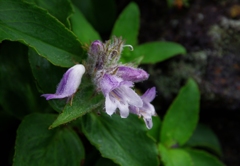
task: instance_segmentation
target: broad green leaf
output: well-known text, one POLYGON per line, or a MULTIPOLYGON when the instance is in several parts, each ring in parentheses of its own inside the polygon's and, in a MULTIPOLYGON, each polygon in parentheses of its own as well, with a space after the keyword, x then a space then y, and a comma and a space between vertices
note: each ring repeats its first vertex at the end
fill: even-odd
POLYGON ((78 8, 74 6, 74 13, 71 17, 70 19, 72 24, 72 29, 73 31, 82 43, 90 43, 92 41, 96 40, 100 40, 101 38, 98 33, 85 18, 81 12, 78 8))
POLYGON ((35 5, 26 3, 21 1, 11 0, 0 0, 0 41, 4 40, 19 41, 34 49, 38 54, 44 57, 54 64, 59 66, 68 67, 73 65, 77 62, 81 62, 82 58, 81 57, 83 51, 80 44, 75 35, 54 17, 50 15, 47 11, 37 7, 35 5))
POLYGON ((218 159, 214 156, 204 151, 198 150, 189 149, 185 150, 191 157, 193 164, 193 166, 223 166, 226 164, 224 164, 218 159))
POLYGON ((115 20, 116 16, 116 10, 117 12, 115 1, 111 0, 106 0, 102 1, 98 0, 72 0, 72 1, 81 11, 84 15, 85 17, 90 23, 99 33, 104 34, 108 34, 111 30, 115 20))
POLYGON ((27 54, 28 48, 21 43, 5 41, 1 43, 0 52, 0 90, 0 103, 5 111, 17 118, 22 119, 26 115, 32 112, 40 112, 44 108, 44 104, 39 101, 38 93, 34 82, 29 64, 27 58, 27 54))
POLYGON ((134 49, 128 57, 124 57, 129 61, 131 61, 142 56, 143 56, 142 62, 140 63, 144 64, 147 64, 152 63, 152 64, 163 61, 172 57, 179 54, 185 54, 186 52, 185 48, 181 45, 173 42, 148 42, 150 43, 143 44, 135 47, 134 49))
POLYGON ((168 147, 182 145, 190 138, 194 131, 198 121, 199 106, 200 98, 200 93, 198 89, 198 87, 195 81, 191 79, 189 79, 184 87, 182 87, 178 95, 173 102, 167 112, 163 120, 161 132, 161 143, 165 144, 168 147))
POLYGON ((63 166, 68 165, 75 166, 79 166, 81 162, 84 158, 84 149, 82 144, 80 140, 74 131, 67 127, 59 128, 52 130, 48 130, 48 127, 57 116, 50 114, 39 114, 35 113, 25 117, 18 129, 17 134, 15 150, 14 162, 13 166, 63 166))
POLYGON ((146 128, 142 121, 138 117, 134 115, 130 115, 125 119, 120 118, 120 116, 115 114, 111 116, 107 115, 104 111, 99 115, 93 113, 87 114, 82 117, 82 130, 91 143, 97 147, 101 153, 103 157, 111 159, 116 163, 125 166, 147 166, 145 165, 158 166, 157 154, 158 156, 156 146, 153 140, 149 138, 146 134, 146 128))
POLYGON ((95 88, 91 82, 91 79, 87 77, 86 77, 82 79, 82 82, 77 93, 74 96, 71 106, 70 103, 66 104, 66 105, 63 111, 57 118, 50 127, 51 128, 53 128, 63 124, 67 123, 80 117, 86 114, 87 113, 92 111, 96 109, 103 104, 103 97, 101 94, 97 94, 95 91, 95 88))
POLYGON ((159 146, 160 156, 165 166, 193 166, 193 164, 190 155, 188 153, 181 149, 170 149, 166 148, 163 144, 159 144, 159 146))
POLYGON ((161 127, 161 122, 160 117, 156 116, 153 116, 152 119, 153 123, 153 127, 148 131, 148 135, 150 135, 150 137, 151 137, 157 142, 161 141, 159 140, 161 127))
POLYGON ((138 41, 137 36, 138 38, 138 34, 140 22, 140 12, 136 3, 133 2, 129 4, 122 12, 115 23, 114 27, 112 31, 112 35, 119 37, 122 36, 126 43, 134 46, 137 45, 138 41))
POLYGON ((213 132, 211 129, 204 125, 200 124, 198 124, 198 125, 194 132, 192 136, 185 145, 187 146, 198 147, 206 148, 214 152, 220 156, 222 155, 221 148, 220 144, 217 137, 213 132))
POLYGON ((69 1, 67 0, 23 0, 26 2, 33 3, 44 9, 46 9, 49 13, 55 17, 67 27, 70 28, 69 18, 72 13, 73 12, 69 1))

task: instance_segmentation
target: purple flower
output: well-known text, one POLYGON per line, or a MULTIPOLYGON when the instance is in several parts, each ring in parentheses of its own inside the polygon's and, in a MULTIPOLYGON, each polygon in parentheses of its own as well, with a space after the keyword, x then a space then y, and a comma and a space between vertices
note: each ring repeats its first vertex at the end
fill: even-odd
POLYGON ((110 115, 111 115, 115 112, 118 107, 120 111, 120 115, 122 118, 126 118, 129 114, 129 107, 130 105, 135 106, 143 106, 143 103, 141 99, 131 88, 133 85, 133 83, 129 81, 125 81, 118 77, 113 75, 106 74, 105 73, 100 82, 100 87, 106 99, 105 101, 105 105, 106 113, 110 115))
POLYGON ((77 90, 81 82, 81 79, 83 75, 85 72, 85 68, 83 65, 79 64, 77 64, 66 71, 66 72, 63 76, 63 77, 58 85, 57 89, 55 93, 56 94, 46 94, 40 95, 46 98, 46 100, 55 99, 59 99, 67 97, 71 97, 77 90))
POLYGON ((154 106, 151 104, 149 103, 155 98, 156 94, 156 89, 155 87, 151 87, 153 88, 147 90, 141 97, 142 101, 143 101, 143 105, 141 106, 136 107, 131 105, 130 108, 130 112, 136 114, 140 116, 140 117, 143 116, 144 121, 148 129, 151 129, 153 125, 152 120, 152 116, 156 114, 154 106))

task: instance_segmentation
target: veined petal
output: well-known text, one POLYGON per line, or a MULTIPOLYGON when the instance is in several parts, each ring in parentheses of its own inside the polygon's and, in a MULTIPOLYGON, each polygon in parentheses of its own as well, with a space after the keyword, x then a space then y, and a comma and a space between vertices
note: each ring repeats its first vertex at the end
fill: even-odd
POLYGON ((106 95, 105 105, 106 113, 111 116, 115 111, 117 107, 117 104, 112 101, 109 96, 110 95, 106 95))
POLYGON ((141 69, 127 66, 119 66, 117 71, 116 74, 118 76, 122 78, 123 80, 128 81, 138 82, 141 81, 148 79, 149 75, 147 72, 141 69))
POLYGON ((120 114, 121 118, 127 118, 129 114, 129 110, 128 106, 130 106, 126 103, 122 103, 118 102, 118 107, 120 111, 120 114))
POLYGON ((121 81, 122 81, 121 79, 115 76, 110 75, 108 74, 104 74, 104 75, 101 80, 100 82, 100 86, 102 91, 105 96, 111 91, 119 86, 121 81))
POLYGON ((143 102, 142 100, 136 92, 130 88, 126 86, 121 86, 120 89, 124 95, 125 100, 131 105, 139 107, 142 107, 143 106, 143 102))
POLYGON ((150 129, 151 129, 153 125, 151 116, 150 118, 143 118, 147 128, 150 129))
POLYGON ((156 94, 156 89, 157 88, 153 87, 149 89, 140 97, 145 101, 148 102, 150 102, 155 98, 156 94))
POLYGON ((63 77, 60 82, 58 86, 55 94, 46 94, 40 95, 46 98, 47 100, 54 99, 58 99, 68 97, 73 95, 77 90, 81 82, 81 79, 83 75, 85 72, 85 68, 83 65, 79 64, 78 64, 67 70, 67 71, 63 76, 63 77))

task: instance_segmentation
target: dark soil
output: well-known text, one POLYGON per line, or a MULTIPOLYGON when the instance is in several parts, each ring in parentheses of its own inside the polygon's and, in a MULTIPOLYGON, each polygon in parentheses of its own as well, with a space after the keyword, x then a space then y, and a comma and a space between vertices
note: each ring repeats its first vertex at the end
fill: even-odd
MULTIPOLYGON (((155 72, 150 73, 153 79, 148 83, 157 85, 159 97, 162 102, 160 108, 159 114, 163 116, 165 111, 177 93, 179 89, 185 82, 187 78, 191 77, 195 79, 198 83, 202 94, 201 99, 201 105, 200 122, 208 125, 215 132, 219 139, 222 146, 223 154, 222 161, 229 166, 240 166, 240 135, 239 131, 240 127, 240 60, 240 2, 236 0, 195 0, 189 1, 189 7, 179 5, 169 8, 166 1, 152 0, 145 1, 141 0, 135 2, 139 5, 141 13, 141 26, 139 38, 140 43, 163 40, 177 42, 186 47, 188 54, 184 56, 179 55, 164 62, 151 66, 146 66, 155 72), (166 82, 160 80, 168 80, 166 82), (155 71, 161 71, 158 73, 155 71)), ((129 0, 118 2, 119 11, 129 3, 129 0)))

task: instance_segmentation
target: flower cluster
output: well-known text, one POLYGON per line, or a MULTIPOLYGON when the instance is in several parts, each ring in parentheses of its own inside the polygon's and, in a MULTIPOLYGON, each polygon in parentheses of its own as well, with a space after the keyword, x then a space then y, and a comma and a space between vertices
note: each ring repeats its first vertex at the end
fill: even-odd
MULTIPOLYGON (((123 118, 127 118, 130 113, 136 114, 140 117, 142 116, 146 124, 147 128, 151 129, 152 125, 152 116, 156 114, 153 105, 149 103, 155 98, 156 92, 155 87, 149 89, 140 97, 133 89, 134 83, 146 80, 149 76, 147 72, 141 69, 135 67, 129 64, 123 64, 119 63, 120 56, 122 51, 124 47, 129 47, 133 49, 131 45, 124 45, 123 39, 114 37, 113 40, 109 40, 104 43, 98 40, 93 42, 89 48, 88 53, 88 57, 86 65, 86 72, 91 75, 92 80, 96 88, 97 92, 102 92, 105 97, 105 105, 106 113, 110 115, 116 112, 117 108, 118 108, 120 112, 120 116, 123 118)), ((60 83, 59 84, 55 94, 45 94, 43 95, 47 100, 57 98, 71 97, 76 91, 81 81, 82 76, 85 71, 84 65, 76 65, 69 69, 64 75, 60 83)))

